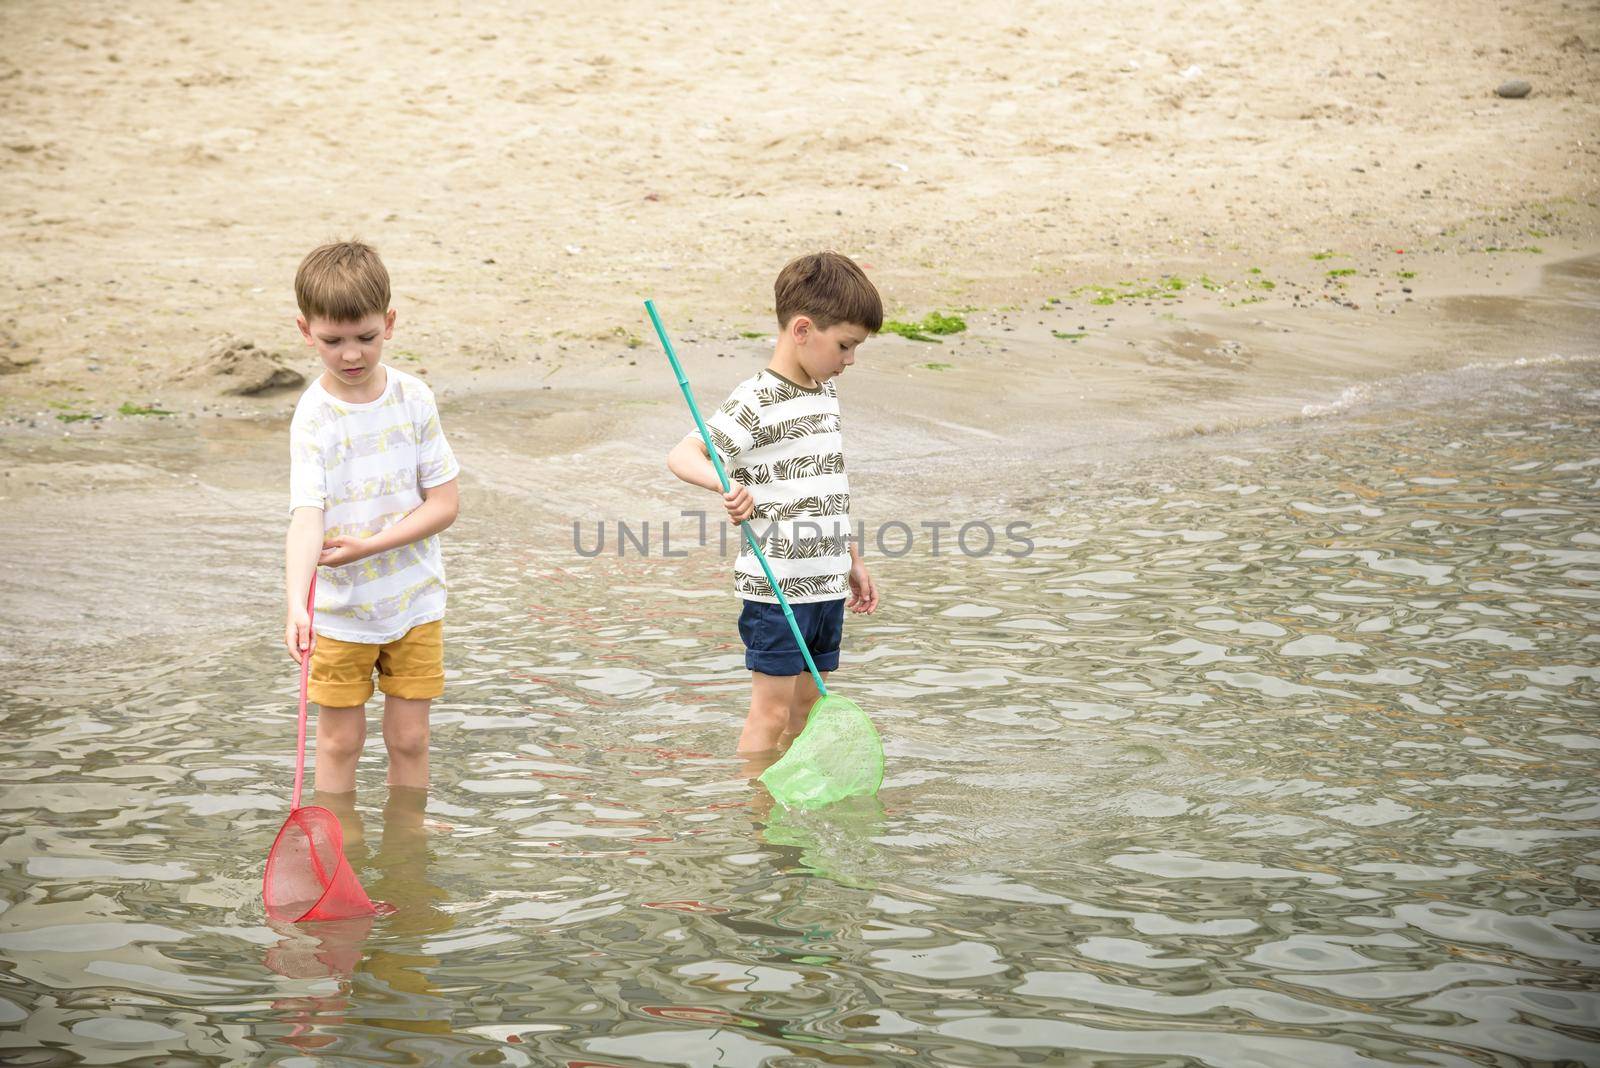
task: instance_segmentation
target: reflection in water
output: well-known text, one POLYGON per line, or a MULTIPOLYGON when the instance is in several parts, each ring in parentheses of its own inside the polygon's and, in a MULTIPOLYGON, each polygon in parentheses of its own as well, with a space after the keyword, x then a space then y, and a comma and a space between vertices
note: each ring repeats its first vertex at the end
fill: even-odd
POLYGON ((756 809, 763 823, 759 840, 774 849, 775 861, 791 858, 789 864, 774 863, 782 871, 814 874, 841 884, 870 890, 873 859, 878 853, 878 841, 886 832, 887 822, 885 809, 879 797, 850 797, 820 810, 789 809, 773 803, 764 791, 758 795, 765 803, 756 809))
MULTIPOLYGON (((122 1050, 246 1063, 304 1050, 354 1063, 770 1063, 1027 1064, 1077 1050, 1096 1063, 1307 1064, 1597 1062, 1600 810, 1597 636, 1600 632, 1600 397, 1590 363, 1571 362, 1419 380, 1403 407, 1376 405, 1261 434, 1171 443, 1114 462, 1039 472, 1017 494, 951 503, 966 511, 1033 519, 1033 555, 879 560, 886 607, 847 630, 845 678, 883 729, 889 773, 880 796, 806 814, 774 807, 730 750, 748 697, 724 569, 714 554, 582 561, 535 552, 514 523, 499 542, 456 543, 451 693, 433 717, 437 780, 431 797, 391 790, 381 813, 355 798, 318 798, 344 819, 348 852, 370 894, 398 907, 362 928, 275 932, 261 919, 259 867, 284 810, 294 703, 269 643, 243 641, 209 651, 137 657, 78 651, 47 686, 7 683, 0 887, 0 1041, 116 1060, 122 1050), (205 733, 223 715, 227 746, 205 733)), ((863 498, 911 509, 921 498, 890 489, 863 498)))
POLYGON ((429 880, 430 842, 425 820, 427 790, 390 785, 382 815, 381 834, 375 853, 368 847, 365 818, 356 805, 356 793, 317 793, 312 802, 334 811, 344 829, 346 859, 368 885, 369 896, 385 905, 379 917, 294 925, 271 925, 285 936, 266 952, 265 963, 271 971, 290 979, 332 979, 336 985, 332 992, 288 997, 272 1002, 278 1018, 291 1025, 281 1041, 303 1049, 336 1052, 340 1033, 352 1024, 362 1036, 373 1028, 427 1034, 449 1034, 452 1003, 439 997, 427 974, 440 960, 418 950, 417 938, 445 933, 454 921, 436 905, 445 892, 429 880), (376 923, 383 923, 383 939, 375 944, 371 937, 376 923))
POLYGON ((288 979, 334 979, 335 992, 277 998, 271 1003, 272 1017, 288 1024, 288 1032, 280 1034, 280 1041, 306 1051, 325 1049, 337 1040, 330 1028, 345 1022, 350 1002, 350 978, 360 963, 363 946, 373 927, 373 916, 292 926, 273 922, 272 926, 283 938, 267 950, 264 963, 272 971, 288 979))

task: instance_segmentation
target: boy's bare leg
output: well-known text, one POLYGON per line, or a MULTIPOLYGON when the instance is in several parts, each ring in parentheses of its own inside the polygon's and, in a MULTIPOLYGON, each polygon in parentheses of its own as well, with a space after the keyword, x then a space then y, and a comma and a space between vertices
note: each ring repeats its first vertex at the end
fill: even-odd
POLYGON ((384 821, 385 835, 391 828, 399 831, 422 831, 424 824, 428 790, 396 785, 391 787, 384 809, 384 821))
POLYGON ((794 697, 796 676, 773 676, 751 671, 752 687, 750 710, 739 739, 737 752, 743 756, 769 752, 777 746, 788 724, 794 697))
POLYGON ((747 780, 757 779, 773 764, 778 760, 781 754, 777 748, 765 752, 752 754, 737 754, 744 758, 738 777, 747 780))
POLYGON ((354 792, 356 766, 363 747, 366 733, 365 704, 359 706, 340 708, 319 707, 316 726, 315 787, 319 793, 340 794, 354 792))
POLYGON ((314 794, 311 803, 332 811, 341 825, 346 855, 353 867, 357 867, 364 859, 364 820, 355 806, 356 792, 333 793, 317 790, 314 794))
POLYGON ((383 733, 389 760, 388 785, 426 789, 429 784, 429 713, 432 700, 400 698, 386 695, 383 723, 383 733))
MULTIPOLYGON (((811 708, 821 695, 812 676, 807 672, 797 678, 784 737, 787 741, 798 735, 805 728, 811 708)), ((828 676, 828 672, 819 672, 825 683, 828 676)))

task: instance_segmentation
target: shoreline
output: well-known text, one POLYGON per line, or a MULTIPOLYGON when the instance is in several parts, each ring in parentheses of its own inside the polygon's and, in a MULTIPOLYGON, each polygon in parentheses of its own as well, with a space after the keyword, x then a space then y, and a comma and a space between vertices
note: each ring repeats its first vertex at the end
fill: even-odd
MULTIPOLYGON (((1540 284, 1425 298, 1363 323, 1341 306, 1266 311, 1254 306, 1173 317, 1173 306, 1114 310, 1115 333, 1073 345, 1060 341, 1039 309, 970 315, 968 331, 936 345, 880 337, 840 382, 853 463, 852 488, 863 500, 863 519, 938 494, 954 502, 1026 497, 1032 475, 1047 467, 1117 456, 1147 445, 1291 424, 1372 387, 1419 373, 1600 352, 1600 253, 1543 265, 1540 284), (936 355, 953 366, 937 373, 921 368, 936 355), (1073 352, 1073 372, 1058 369, 1064 351, 1073 352)), ((89 646, 207 634, 274 640, 285 511, 285 425, 295 392, 241 418, 136 417, 106 421, 100 430, 0 428, 2 534, 12 548, 0 587, 12 611, 0 625, 0 659, 44 662, 89 646), (179 595, 196 576, 208 589, 200 619, 179 595)), ((457 541, 504 546, 509 536, 536 553, 568 535, 574 518, 676 516, 688 499, 663 466, 666 449, 690 424, 668 370, 639 359, 592 373, 583 385, 547 390, 516 376, 439 389, 446 432, 463 464, 463 519, 454 530, 457 541)), ((676 344, 698 398, 709 404, 766 361, 760 342, 731 357, 727 339, 690 333, 676 344)))
MULTIPOLYGON (((1122 414, 1131 408, 1145 418, 1171 418, 1158 404, 1166 392, 1186 393, 1195 432, 1238 429, 1334 398, 1347 387, 1409 372, 1457 366, 1482 349, 1505 348, 1504 359, 1543 354, 1509 351, 1517 344, 1584 343, 1575 326, 1544 323, 1542 336, 1508 338, 1506 346, 1470 337, 1461 353, 1437 351, 1468 318, 1461 306, 1488 305, 1479 334, 1492 335, 1497 318, 1510 325, 1520 301, 1582 302, 1563 277, 1582 273, 1600 294, 1600 241, 1505 260, 1488 286, 1472 271, 1415 270, 1403 287, 1369 267, 1319 290, 1280 271, 1217 282, 1218 269, 1125 277, 1120 286, 1079 287, 1069 296, 983 308, 953 306, 966 325, 962 332, 914 342, 885 331, 869 339, 862 363, 841 378, 841 387, 877 401, 878 392, 914 393, 943 415, 957 415, 964 397, 993 401, 1024 381, 1023 411, 1047 405, 1101 437, 1106 429, 1129 431, 1135 439, 1182 433, 1182 427, 1148 428, 1122 414), (1289 297, 1250 288, 1263 282, 1301 291, 1289 297)), ((101 390, 67 400, 59 389, 88 390, 81 382, 24 374, 0 377, 0 451, 53 441, 64 452, 114 438, 143 442, 196 436, 215 440, 236 427, 284 426, 305 385, 234 398, 179 383, 155 396, 101 390), (118 412, 117 396, 128 409, 155 408, 160 413, 118 412), (44 386, 57 389, 57 399, 41 400, 44 386)), ((490 368, 444 358, 427 367, 406 359, 402 333, 385 349, 385 362, 422 376, 434 389, 448 421, 451 408, 546 418, 622 405, 649 408, 677 400, 662 386, 664 360, 640 310, 641 330, 625 343, 559 345, 554 353, 533 353, 512 367, 490 368)), ((693 317, 662 311, 702 403, 767 362, 773 336, 730 326, 697 327, 693 317)), ((922 424, 994 442, 1005 435, 937 415, 922 424)), ((311 380, 321 368, 308 356, 289 364, 311 380)), ((560 447, 535 437, 533 447, 560 447)))

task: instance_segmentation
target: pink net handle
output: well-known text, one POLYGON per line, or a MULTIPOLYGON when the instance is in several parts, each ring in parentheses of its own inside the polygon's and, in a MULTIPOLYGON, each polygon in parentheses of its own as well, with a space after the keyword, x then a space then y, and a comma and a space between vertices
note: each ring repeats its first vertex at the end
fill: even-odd
POLYGON ((300 666, 297 754, 297 763, 291 807, 291 813, 301 807, 307 727, 307 707, 309 671, 311 659, 311 646, 315 643, 314 621, 317 574, 314 567, 307 595, 308 620, 311 627, 311 636, 306 649, 302 654, 300 666))

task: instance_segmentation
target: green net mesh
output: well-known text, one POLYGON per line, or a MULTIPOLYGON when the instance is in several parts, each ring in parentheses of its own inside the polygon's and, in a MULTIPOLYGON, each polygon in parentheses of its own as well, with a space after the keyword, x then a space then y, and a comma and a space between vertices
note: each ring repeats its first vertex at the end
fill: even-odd
POLYGON ((867 715, 851 700, 832 694, 819 698, 810 711, 807 725, 783 756, 759 777, 777 802, 791 808, 821 807, 846 797, 876 793, 882 781, 884 760, 882 741, 867 715))

